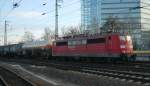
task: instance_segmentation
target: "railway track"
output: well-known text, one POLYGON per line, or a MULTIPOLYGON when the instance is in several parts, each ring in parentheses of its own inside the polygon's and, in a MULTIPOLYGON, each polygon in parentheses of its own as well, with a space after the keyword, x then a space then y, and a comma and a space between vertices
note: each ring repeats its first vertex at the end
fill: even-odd
POLYGON ((144 73, 140 73, 129 71, 128 71, 112 70, 108 68, 98 68, 86 67, 67 65, 61 64, 49 63, 49 65, 51 65, 53 67, 64 70, 71 71, 75 71, 85 73, 94 74, 102 76, 112 77, 113 78, 122 79, 128 81, 136 82, 142 84, 146 84, 144 85, 150 86, 150 74, 144 73))
POLYGON ((0 86, 8 86, 8 85, 4 79, 0 76, 0 86))
MULTIPOLYGON (((87 63, 81 63, 67 62, 63 62, 47 61, 22 61, 24 62, 20 62, 22 63, 34 65, 41 66, 45 66, 52 67, 63 70, 68 71, 75 71, 85 73, 92 74, 100 76, 105 76, 118 79, 134 82, 137 82, 141 84, 146 84, 144 85, 150 86, 150 72, 149 73, 150 69, 150 68, 146 67, 144 68, 144 67, 142 63, 142 66, 139 65, 141 64, 132 65, 128 65, 124 64, 126 65, 120 64, 122 65, 116 64, 96 64, 98 65, 94 64, 90 65, 90 63, 86 64, 87 63), (146 73, 145 71, 147 70, 147 71, 146 73), (143 69, 144 69, 145 69, 144 71, 143 69)), ((17 62, 19 62, 18 60, 17 62)))
POLYGON ((150 76, 149 78, 150 75, 148 74, 142 74, 131 72, 121 71, 104 69, 97 69, 99 70, 95 69, 96 70, 90 69, 83 69, 80 71, 87 73, 95 74, 100 75, 111 77, 116 78, 123 79, 128 81, 132 80, 133 82, 137 82, 142 84, 146 84, 150 85, 150 76))
POLYGON ((106 69, 114 70, 123 71, 135 72, 140 73, 150 73, 150 65, 147 65, 147 63, 97 63, 85 62, 81 63, 83 62, 67 62, 53 61, 36 61, 38 62, 34 61, 33 61, 35 64, 40 65, 44 65, 48 66, 52 64, 52 63, 57 64, 70 65, 75 66, 80 68, 81 67, 86 68, 90 68, 101 69, 99 68, 106 69))
POLYGON ((105 68, 113 70, 124 71, 131 71, 129 72, 133 71, 131 72, 145 73, 150 73, 150 66, 148 67, 147 65, 146 67, 142 65, 143 66, 139 65, 127 65, 123 64, 125 65, 119 64, 95 64, 87 65, 89 64, 85 65, 87 64, 83 65, 83 67, 87 67, 98 68, 96 69, 100 68, 104 68, 105 70, 105 68), (143 70, 144 70, 144 71, 143 72, 143 70))
MULTIPOLYGON (((132 68, 131 70, 131 67, 126 69, 128 69, 129 70, 125 70, 117 69, 117 67, 116 65, 116 69, 114 69, 108 66, 111 66, 109 65, 101 67, 97 68, 99 67, 87 66, 88 65, 84 66, 80 64, 81 65, 76 65, 72 64, 74 65, 70 64, 72 65, 67 64, 51 63, 47 63, 44 65, 48 64, 48 66, 56 67, 56 68, 69 71, 76 71, 86 73, 99 75, 115 78, 122 79, 128 81, 136 82, 142 84, 148 85, 149 86, 150 84, 150 73, 143 73, 139 72, 134 69, 134 72, 132 68)), ((41 64, 44 64, 42 61, 41 64)), ((120 66, 118 67, 119 69, 120 67, 120 66)), ((126 65, 125 67, 127 67, 126 65)), ((136 68, 135 66, 134 68, 136 68)))
POLYGON ((28 81, 17 75, 11 71, 8 70, 2 67, 0 67, 0 77, 1 75, 0 80, 0 86, 34 86, 34 85, 28 82, 28 81))

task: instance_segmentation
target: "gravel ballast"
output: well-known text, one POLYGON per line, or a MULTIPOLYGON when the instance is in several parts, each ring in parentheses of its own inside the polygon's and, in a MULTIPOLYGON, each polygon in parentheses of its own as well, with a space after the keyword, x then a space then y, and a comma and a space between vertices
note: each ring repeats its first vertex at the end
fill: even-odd
POLYGON ((48 79, 50 79, 54 80, 59 83, 61 83, 61 86, 145 86, 147 85, 143 85, 137 82, 137 83, 131 81, 127 81, 122 79, 112 78, 114 77, 100 76, 91 74, 83 73, 67 70, 61 70, 54 68, 43 66, 27 65, 22 65, 23 68, 27 69, 27 70, 39 75, 48 79))

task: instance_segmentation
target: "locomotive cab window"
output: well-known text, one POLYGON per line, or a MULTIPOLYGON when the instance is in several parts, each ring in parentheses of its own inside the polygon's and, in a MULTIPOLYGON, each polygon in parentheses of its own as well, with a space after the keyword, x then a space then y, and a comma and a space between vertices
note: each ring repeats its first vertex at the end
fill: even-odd
POLYGON ((88 39, 87 42, 88 44, 101 43, 105 43, 106 39, 105 41, 105 38, 98 38, 96 39, 88 39))

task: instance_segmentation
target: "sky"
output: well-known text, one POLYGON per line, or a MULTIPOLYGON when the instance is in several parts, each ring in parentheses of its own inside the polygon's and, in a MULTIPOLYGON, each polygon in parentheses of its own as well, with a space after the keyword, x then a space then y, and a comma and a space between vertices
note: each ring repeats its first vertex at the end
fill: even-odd
MULTIPOLYGON (((18 2, 21 0, 0 0, 0 44, 3 43, 4 25, 4 21, 7 20, 8 22, 8 42, 16 42, 21 40, 24 33, 24 32, 29 31, 33 33, 36 39, 40 38, 44 32, 44 28, 46 27, 50 27, 50 29, 54 30, 55 20, 55 0, 22 0, 20 4, 19 2, 19 7, 16 8, 12 10, 12 6, 13 2, 18 2), (42 13, 46 13, 46 15, 42 15, 42 13), (42 5, 45 3, 46 3, 46 5, 42 5)), ((80 0, 63 0, 63 2, 59 4, 61 5, 59 8, 59 33, 61 33, 61 27, 66 26, 72 26, 79 25, 81 21, 80 2, 80 0)))

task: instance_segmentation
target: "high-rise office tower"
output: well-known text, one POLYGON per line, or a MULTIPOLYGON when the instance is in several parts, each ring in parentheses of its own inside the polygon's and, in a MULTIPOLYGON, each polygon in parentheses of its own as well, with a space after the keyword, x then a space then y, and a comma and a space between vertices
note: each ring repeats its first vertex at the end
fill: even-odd
MULTIPOLYGON (((96 32, 98 32, 100 28, 103 29, 104 28, 101 28, 106 23, 109 18, 113 18, 118 21, 122 23, 123 23, 124 28, 120 28, 119 32, 130 32, 130 33, 132 36, 134 41, 138 43, 138 44, 142 44, 141 40, 142 38, 142 37, 141 33, 146 31, 150 31, 150 1, 148 0, 81 0, 81 20, 82 26, 84 30, 88 30, 96 32)), ((148 38, 146 39, 150 40, 150 38, 148 38)))

